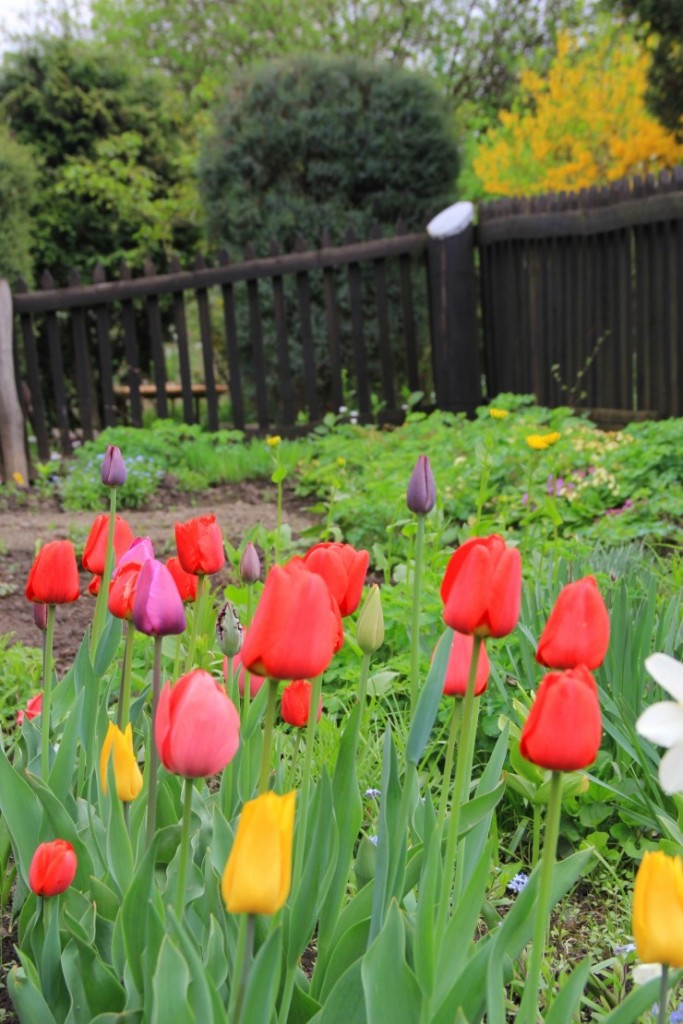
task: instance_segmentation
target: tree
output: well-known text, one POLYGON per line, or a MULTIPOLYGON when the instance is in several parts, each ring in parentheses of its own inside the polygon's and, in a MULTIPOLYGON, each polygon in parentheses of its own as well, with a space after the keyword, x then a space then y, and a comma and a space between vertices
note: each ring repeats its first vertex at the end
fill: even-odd
POLYGON ((0 277, 13 281, 19 276, 31 279, 32 268, 31 249, 34 225, 30 211, 36 199, 37 174, 34 157, 31 150, 15 141, 6 128, 0 125, 0 277))
POLYGON ((648 87, 646 99, 652 111, 667 128, 683 139, 683 0, 616 0, 617 5, 627 14, 636 16, 640 25, 639 33, 644 39, 649 37, 652 47, 652 61, 648 70, 648 87))
POLYGON ((487 194, 500 195, 528 194, 601 185, 635 173, 643 174, 676 165, 683 157, 683 146, 647 112, 644 100, 650 55, 638 45, 626 29, 607 25, 599 36, 584 45, 567 33, 560 34, 556 57, 545 76, 529 70, 522 72, 519 98, 512 110, 501 112, 498 125, 488 132, 472 163, 487 194))
POLYGON ((36 159, 40 185, 33 204, 34 230, 32 253, 35 270, 47 269, 63 284, 71 267, 89 273, 99 259, 109 268, 117 267, 122 258, 138 263, 147 254, 161 260, 169 248, 193 246, 199 237, 192 166, 188 164, 183 137, 182 116, 159 75, 133 73, 120 59, 112 58, 98 46, 66 37, 36 38, 18 52, 6 54, 0 70, 0 113, 18 141, 31 147, 36 159))

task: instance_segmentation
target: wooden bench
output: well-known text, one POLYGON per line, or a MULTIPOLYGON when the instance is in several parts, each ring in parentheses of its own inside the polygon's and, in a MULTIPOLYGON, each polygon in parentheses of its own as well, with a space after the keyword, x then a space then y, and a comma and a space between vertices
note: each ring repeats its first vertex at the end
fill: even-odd
MULTIPOLYGON (((191 385, 191 392, 195 402, 195 419, 199 421, 199 404, 201 399, 207 397, 207 388, 205 384, 197 383, 191 385)), ((181 383, 167 381, 165 385, 165 392, 173 407, 176 399, 182 398, 183 390, 181 383)), ((114 385, 113 392, 118 404, 125 405, 131 397, 131 389, 129 385, 114 385)), ((142 399, 154 400, 157 396, 157 385, 152 383, 141 383, 139 387, 139 394, 142 399)), ((229 390, 228 385, 221 383, 215 383, 214 388, 217 395, 227 394, 229 390)))

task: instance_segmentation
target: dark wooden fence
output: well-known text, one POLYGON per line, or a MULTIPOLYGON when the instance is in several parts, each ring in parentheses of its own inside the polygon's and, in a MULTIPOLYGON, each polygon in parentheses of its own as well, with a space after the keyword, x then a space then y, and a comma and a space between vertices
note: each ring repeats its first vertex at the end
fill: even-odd
POLYGON ((553 407, 560 404, 670 416, 683 412, 683 167, 669 174, 615 183, 609 188, 487 204, 480 207, 477 237, 481 280, 481 303, 487 384, 491 396, 503 391, 535 394, 539 402, 553 407))
POLYGON ((224 426, 288 429, 294 425, 303 408, 309 421, 317 421, 325 411, 353 403, 361 420, 371 419, 378 395, 385 419, 399 419, 405 390, 431 392, 434 387, 428 323, 428 235, 406 233, 359 242, 349 238, 346 245, 257 258, 251 252, 243 262, 234 263, 224 254, 216 267, 199 261, 193 270, 181 270, 177 263, 163 275, 147 264, 144 277, 133 278, 124 266, 120 280, 107 282, 99 267, 93 284, 83 285, 75 275, 67 288, 57 288, 46 274, 40 291, 15 290, 13 307, 18 320, 17 345, 23 397, 42 459, 48 456, 51 432, 58 433, 63 451, 70 451, 75 435, 89 440, 97 429, 123 421, 140 426, 145 403, 153 402, 158 416, 168 416, 170 404, 181 400, 184 421, 196 420, 199 400, 206 401, 206 423, 211 430, 224 426), (190 322, 201 343, 201 383, 193 379, 190 363, 190 322), (164 350, 170 339, 177 348, 178 376, 169 381, 164 350), (141 336, 148 347, 148 375, 142 373, 141 336), (369 336, 377 350, 369 357, 369 336), (220 360, 223 366, 222 378, 215 368, 220 360), (119 345, 119 366, 112 349, 119 345))

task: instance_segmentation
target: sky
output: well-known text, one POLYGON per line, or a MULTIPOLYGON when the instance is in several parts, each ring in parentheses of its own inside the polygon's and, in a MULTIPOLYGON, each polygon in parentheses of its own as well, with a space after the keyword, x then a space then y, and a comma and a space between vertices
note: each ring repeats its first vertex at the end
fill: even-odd
MULTIPOLYGON (((0 56, 13 46, 7 36, 16 33, 25 33, 34 29, 42 11, 44 12, 46 7, 60 7, 59 0, 50 2, 50 0, 0 0, 0 56)), ((87 1, 80 4, 81 8, 87 8, 87 1)), ((67 0, 66 6, 73 8, 74 5, 67 0)), ((43 12, 43 24, 45 16, 43 12)))

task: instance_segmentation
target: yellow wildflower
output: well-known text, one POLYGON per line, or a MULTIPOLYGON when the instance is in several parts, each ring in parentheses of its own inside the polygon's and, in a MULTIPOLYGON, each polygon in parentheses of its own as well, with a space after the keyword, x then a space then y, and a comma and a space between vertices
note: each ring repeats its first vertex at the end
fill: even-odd
POLYGON ((510 415, 509 410, 493 407, 489 407, 489 413, 491 417, 497 420, 504 420, 510 415))
POLYGON ((266 443, 269 447, 273 448, 279 446, 281 443, 281 435, 273 435, 266 438, 266 443))
POLYGON ((538 434, 529 435, 525 438, 527 443, 533 450, 544 450, 556 443, 560 439, 561 435, 559 432, 551 432, 542 435, 538 434))

